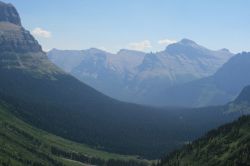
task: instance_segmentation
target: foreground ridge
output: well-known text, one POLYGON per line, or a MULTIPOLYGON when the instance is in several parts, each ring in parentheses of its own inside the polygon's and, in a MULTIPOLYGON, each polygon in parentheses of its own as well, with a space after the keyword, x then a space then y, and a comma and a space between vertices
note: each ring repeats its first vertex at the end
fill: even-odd
POLYGON ((187 145, 181 149, 168 155, 161 160, 161 166, 177 166, 175 165, 182 166, 199 166, 201 165, 206 166, 217 165, 215 166, 234 165, 250 165, 250 116, 243 116, 233 123, 227 124, 209 132, 203 137, 187 145))

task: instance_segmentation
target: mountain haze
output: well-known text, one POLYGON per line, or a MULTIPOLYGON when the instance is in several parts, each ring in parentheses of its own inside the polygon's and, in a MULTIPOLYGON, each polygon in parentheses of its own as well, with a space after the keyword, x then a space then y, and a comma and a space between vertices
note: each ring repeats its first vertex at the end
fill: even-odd
POLYGON ((170 45, 163 51, 155 53, 146 53, 130 50, 121 50, 116 54, 108 53, 104 51, 96 49, 92 49, 80 51, 68 50, 53 50, 48 52, 48 56, 51 61, 60 67, 65 71, 70 73, 80 80, 107 95, 120 100, 150 105, 158 105, 157 101, 154 100, 156 95, 163 90, 169 87, 199 79, 214 74, 218 68, 228 60, 233 55, 228 50, 224 49, 217 51, 213 51, 205 48, 188 39, 184 39, 179 42, 170 45))
MULTIPOLYGON (((7 103, 13 107, 10 112, 23 121, 34 127, 64 138, 80 143, 84 143, 94 148, 122 154, 131 154, 154 159, 198 137, 208 130, 224 123, 231 121, 241 115, 241 112, 235 111, 225 114, 229 106, 209 107, 198 109, 160 109, 122 102, 113 99, 104 95, 65 72, 50 62, 38 43, 29 32, 18 23, 22 21, 11 21, 16 19, 16 10, 12 5, 1 3, 0 10, 1 20, 0 25, 0 98, 2 102, 7 103), (8 6, 11 6, 8 14, 3 14, 8 6)), ((97 70, 101 72, 103 70, 102 65, 107 56, 99 56, 100 50, 92 49, 88 52, 95 52, 87 60, 91 66, 90 70, 97 70)), ((140 56, 137 61, 144 60, 140 56)), ((131 56, 133 57, 134 52, 131 52, 131 56)))
POLYGON ((233 57, 220 68, 214 75, 184 84, 174 87, 167 89, 161 93, 158 97, 158 99, 163 99, 157 101, 163 105, 182 106, 184 107, 191 106, 195 107, 207 105, 216 105, 225 104, 235 99, 239 94, 244 87, 250 84, 250 76, 248 72, 246 72, 250 70, 250 52, 245 52, 238 54, 233 57))

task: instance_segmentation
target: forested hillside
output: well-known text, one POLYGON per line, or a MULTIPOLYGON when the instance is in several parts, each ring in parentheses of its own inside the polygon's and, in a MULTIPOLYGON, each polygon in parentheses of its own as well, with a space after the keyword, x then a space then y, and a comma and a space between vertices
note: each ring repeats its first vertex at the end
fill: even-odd
POLYGON ((219 166, 245 166, 250 165, 250 116, 243 116, 233 123, 227 124, 215 130, 208 132, 205 136, 182 148, 182 149, 168 155, 162 159, 160 165, 165 166, 210 166, 214 165, 219 166))
POLYGON ((241 93, 235 101, 228 105, 228 113, 233 112, 241 112, 241 114, 245 114, 235 122, 227 124, 216 129, 212 130, 202 137, 186 145, 181 149, 169 154, 161 159, 161 163, 158 165, 165 166, 210 166, 214 165, 219 166, 246 166, 250 165, 250 115, 246 115, 250 113, 250 86, 248 86, 243 89, 241 93))
POLYGON ((9 112, 15 108, 0 101, 0 165, 3 166, 81 166, 85 164, 112 166, 122 165, 127 166, 146 166, 150 164, 149 162, 137 159, 136 156, 124 156, 116 154, 109 153, 92 149, 85 145, 72 142, 48 133, 44 131, 35 128, 25 123, 14 116, 9 112))

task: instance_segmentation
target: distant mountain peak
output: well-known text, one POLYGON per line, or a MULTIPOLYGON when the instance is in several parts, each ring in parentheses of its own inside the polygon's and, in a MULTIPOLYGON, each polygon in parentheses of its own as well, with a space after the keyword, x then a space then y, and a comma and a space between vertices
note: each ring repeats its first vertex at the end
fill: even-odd
POLYGON ((172 55, 183 54, 190 55, 188 56, 193 56, 197 54, 197 52, 204 51, 209 51, 209 50, 193 41, 189 39, 188 39, 185 38, 180 41, 176 43, 171 44, 166 47, 165 52, 166 52, 172 55))
POLYGON ((239 95, 236 100, 236 103, 244 102, 248 102, 249 104, 250 100, 250 86, 248 86, 244 88, 239 95))
POLYGON ((226 48, 223 48, 218 51, 226 52, 230 52, 230 50, 226 48))
POLYGON ((195 42, 189 39, 185 38, 183 39, 178 42, 171 44, 167 46, 166 50, 172 50, 170 49, 175 48, 180 49, 178 48, 183 47, 196 48, 203 47, 201 46, 195 42))
POLYGON ((117 55, 125 54, 129 54, 127 53, 132 54, 139 54, 139 55, 143 54, 144 56, 145 53, 141 51, 134 50, 124 49, 120 49, 117 53, 117 55))
POLYGON ((95 54, 102 53, 106 53, 106 51, 96 48, 90 48, 85 51, 91 53, 95 54))
POLYGON ((191 43, 193 46, 193 44, 197 45, 198 44, 193 41, 189 39, 185 38, 178 42, 180 44, 190 45, 191 43))
POLYGON ((56 48, 52 48, 52 49, 47 52, 50 52, 58 51, 60 50, 56 48))
POLYGON ((0 22, 8 22, 16 25, 21 26, 21 20, 17 11, 13 5, 12 4, 8 4, 0 1, 0 22))

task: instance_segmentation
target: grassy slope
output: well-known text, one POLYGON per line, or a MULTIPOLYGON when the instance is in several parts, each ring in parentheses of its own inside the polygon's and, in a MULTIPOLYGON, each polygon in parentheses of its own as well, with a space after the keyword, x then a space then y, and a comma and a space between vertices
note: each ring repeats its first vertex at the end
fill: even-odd
POLYGON ((38 165, 39 162, 42 165, 68 165, 83 165, 82 163, 75 161, 67 159, 62 158, 51 153, 51 146, 56 147, 66 152, 75 152, 79 154, 83 154, 85 156, 89 156, 106 160, 112 159, 123 160, 139 160, 134 156, 126 156, 104 152, 98 150, 92 149, 85 145, 72 142, 61 138, 38 129, 34 128, 31 126, 18 119, 8 112, 8 107, 1 104, 0 109, 0 165, 8 164, 20 166, 25 165, 31 165, 35 163, 38 165))
POLYGON ((195 141, 191 144, 186 146, 180 150, 173 153, 164 158, 162 162, 164 166, 201 166, 199 165, 205 166, 209 166, 213 165, 220 166, 246 165, 250 165, 250 116, 244 116, 238 120, 229 124, 223 126, 215 130, 210 131, 207 135, 202 138, 195 141))

